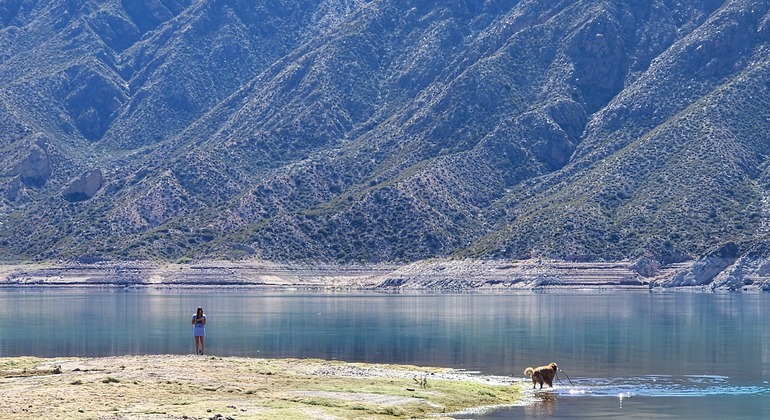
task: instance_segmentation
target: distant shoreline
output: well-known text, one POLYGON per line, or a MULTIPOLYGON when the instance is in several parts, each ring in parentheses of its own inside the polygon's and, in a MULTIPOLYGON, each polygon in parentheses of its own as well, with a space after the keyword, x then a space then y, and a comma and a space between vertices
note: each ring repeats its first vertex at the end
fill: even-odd
POLYGON ((185 264, 155 263, 143 261, 50 264, 42 263, 0 265, 0 287, 157 287, 161 288, 196 287, 325 290, 362 290, 391 292, 428 291, 468 291, 517 292, 530 290, 575 289, 716 291, 723 290, 759 291, 770 290, 770 280, 748 282, 744 279, 738 288, 728 281, 722 286, 715 286, 715 282, 699 280, 695 274, 703 270, 694 262, 647 268, 631 262, 575 262, 532 260, 510 261, 444 259, 423 261, 408 264, 350 265, 338 266, 327 264, 285 264, 257 261, 208 261, 185 264))

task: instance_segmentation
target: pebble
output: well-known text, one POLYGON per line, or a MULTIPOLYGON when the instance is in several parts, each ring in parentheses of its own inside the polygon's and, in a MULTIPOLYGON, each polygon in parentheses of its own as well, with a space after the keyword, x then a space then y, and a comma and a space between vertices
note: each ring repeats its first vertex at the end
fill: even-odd
POLYGON ((209 420, 235 420, 235 418, 233 417, 228 416, 224 416, 220 414, 216 414, 216 415, 210 418, 209 420))

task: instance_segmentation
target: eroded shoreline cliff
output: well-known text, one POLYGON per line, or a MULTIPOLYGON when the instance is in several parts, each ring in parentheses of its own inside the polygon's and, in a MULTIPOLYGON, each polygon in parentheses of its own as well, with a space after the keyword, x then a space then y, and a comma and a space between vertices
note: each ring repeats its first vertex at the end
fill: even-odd
POLYGON ((733 261, 706 259, 663 266, 652 262, 573 262, 538 260, 513 261, 436 259, 401 265, 324 265, 279 264, 259 261, 234 262, 230 261, 212 261, 183 264, 152 263, 147 261, 0 265, 0 287, 85 286, 108 287, 250 287, 398 291, 440 290, 445 291, 471 290, 500 292, 562 288, 578 288, 647 290, 655 289, 719 291, 770 291, 770 261, 741 259, 733 261))

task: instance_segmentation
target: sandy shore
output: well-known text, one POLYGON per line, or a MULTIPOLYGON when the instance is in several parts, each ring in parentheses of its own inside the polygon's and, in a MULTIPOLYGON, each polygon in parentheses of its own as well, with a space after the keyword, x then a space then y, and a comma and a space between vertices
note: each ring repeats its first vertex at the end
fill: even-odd
POLYGON ((407 366, 359 364, 316 360, 247 358, 185 355, 150 355, 95 358, 42 359, 26 357, 0 358, 0 418, 116 419, 258 419, 451 418, 455 414, 486 407, 513 405, 522 400, 522 383, 519 379, 478 375, 450 369, 407 366))

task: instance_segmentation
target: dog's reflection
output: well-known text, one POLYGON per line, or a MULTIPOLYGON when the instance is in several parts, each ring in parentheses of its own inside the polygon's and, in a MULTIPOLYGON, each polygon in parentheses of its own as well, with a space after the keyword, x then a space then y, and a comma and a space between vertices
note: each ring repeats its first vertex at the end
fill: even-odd
POLYGON ((534 393, 536 401, 532 404, 525 406, 524 410, 526 415, 535 417, 546 416, 552 416, 554 412, 557 395, 552 392, 544 391, 539 391, 534 393))

